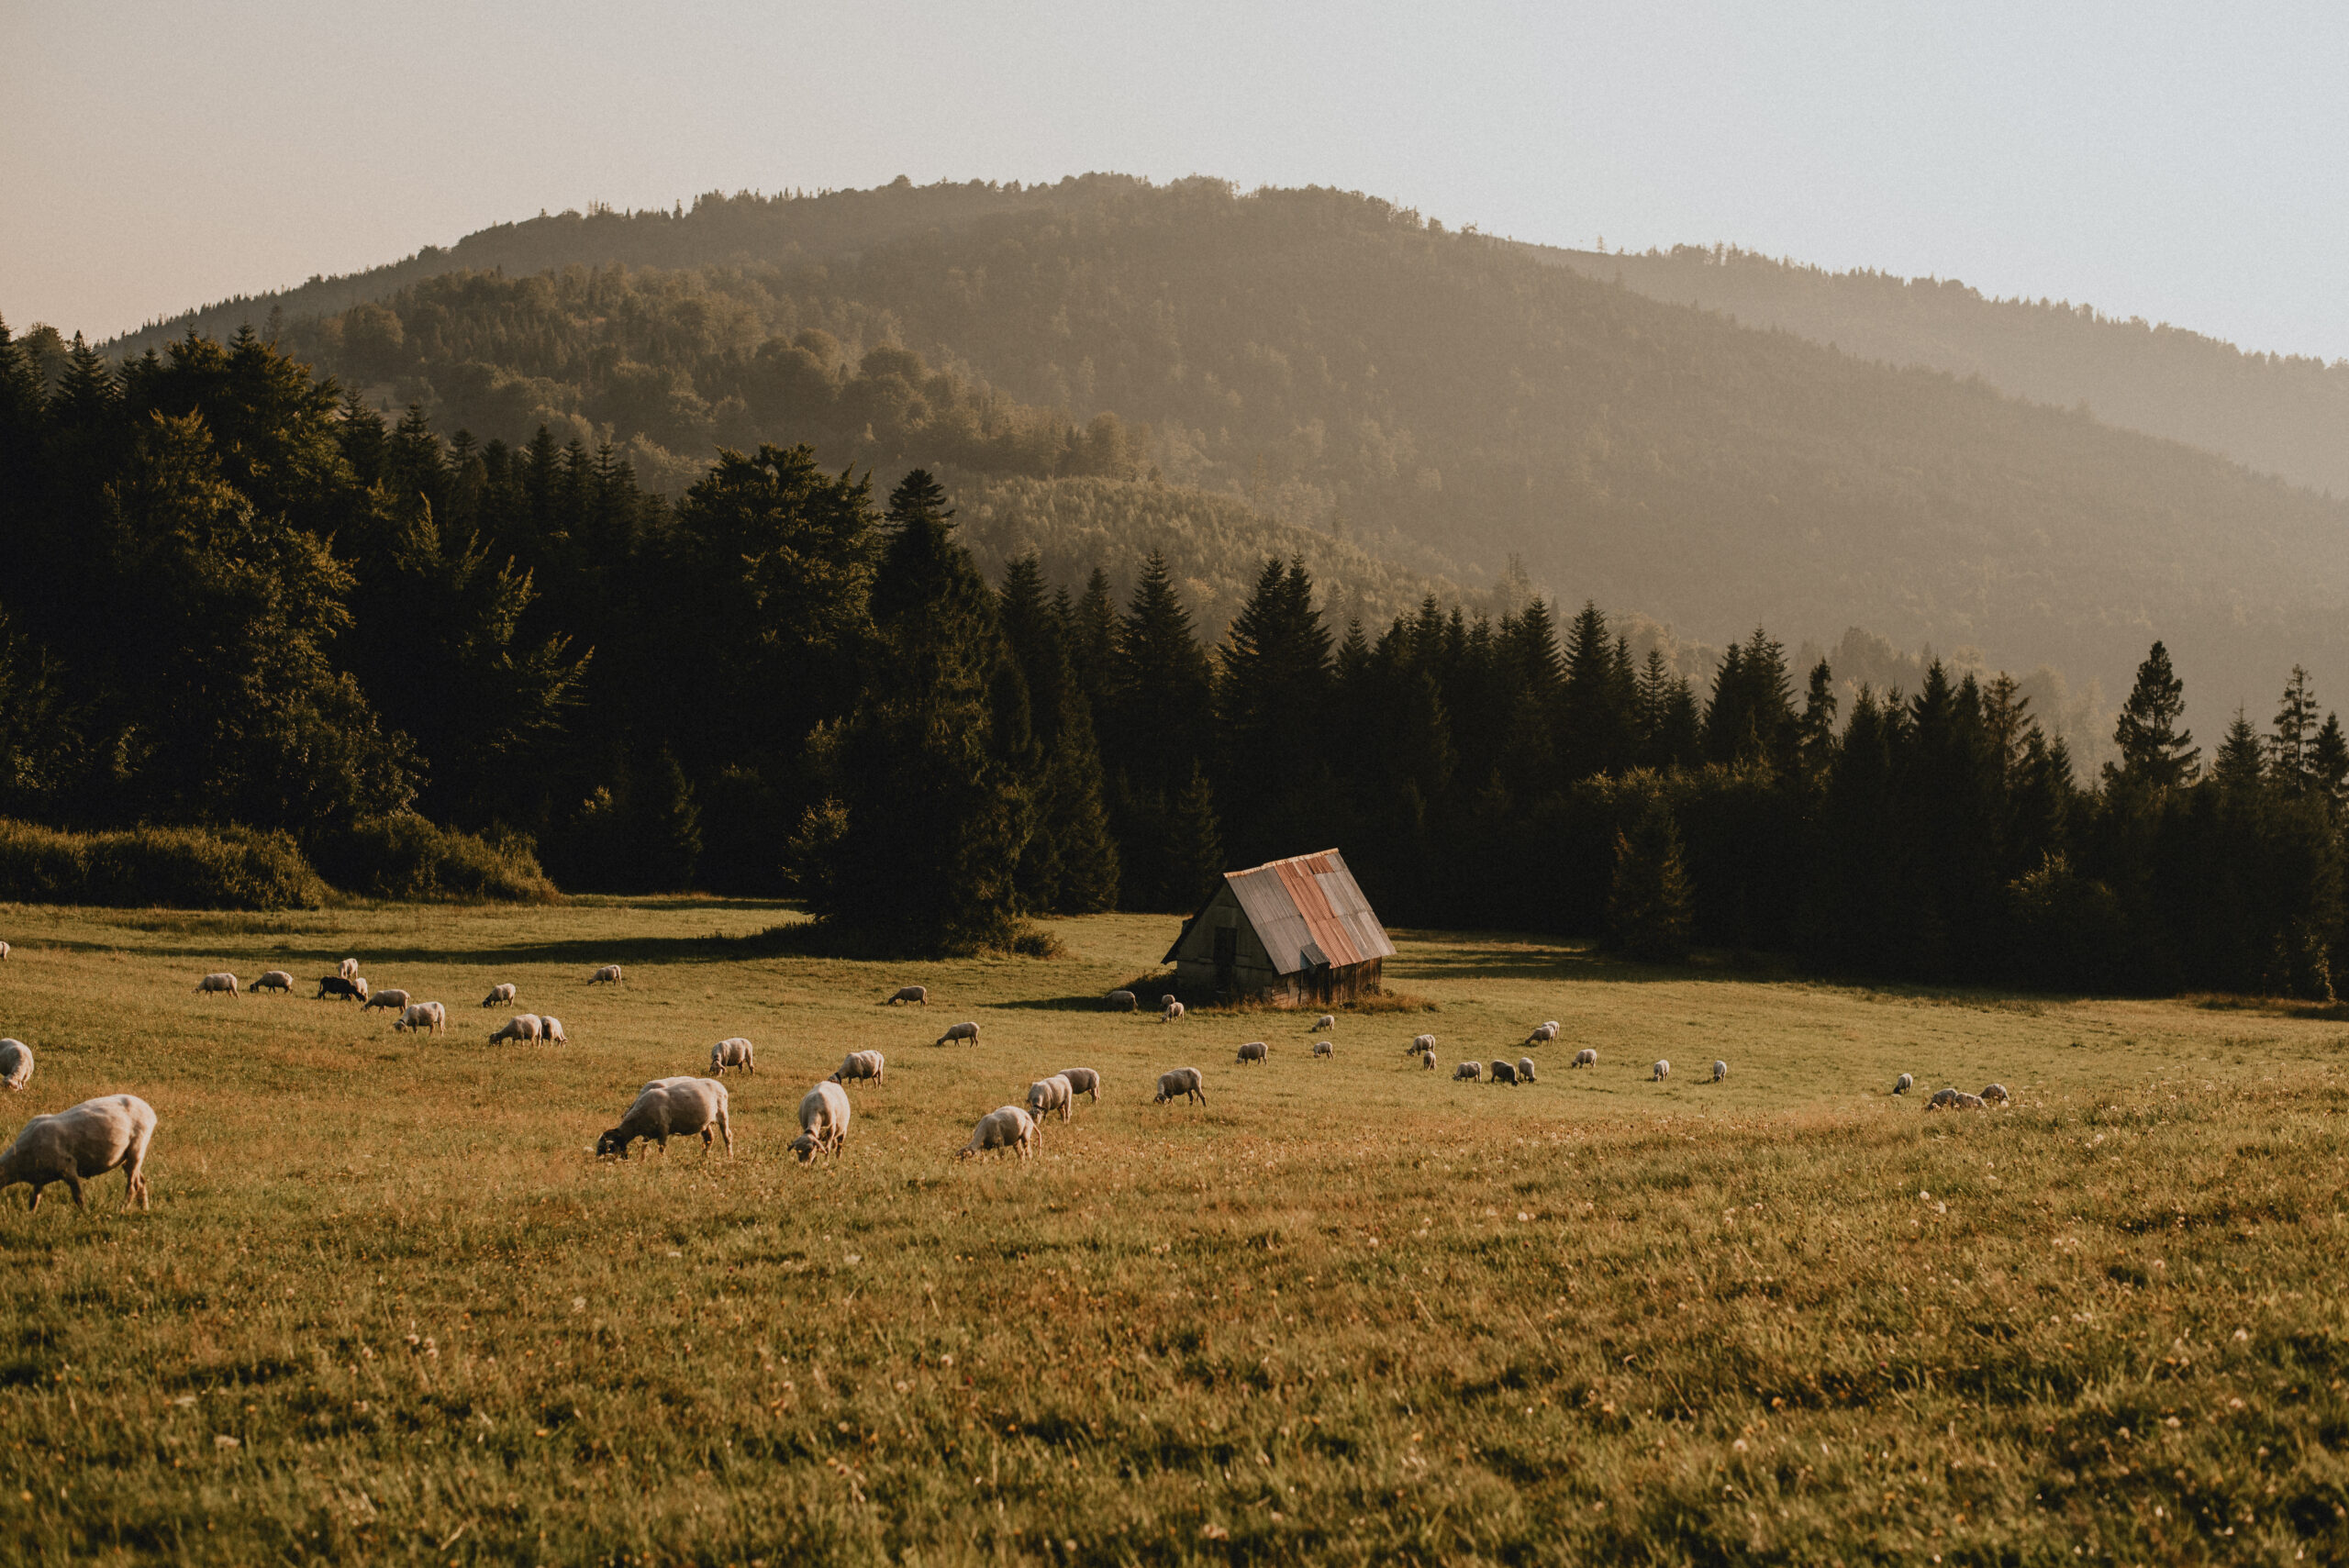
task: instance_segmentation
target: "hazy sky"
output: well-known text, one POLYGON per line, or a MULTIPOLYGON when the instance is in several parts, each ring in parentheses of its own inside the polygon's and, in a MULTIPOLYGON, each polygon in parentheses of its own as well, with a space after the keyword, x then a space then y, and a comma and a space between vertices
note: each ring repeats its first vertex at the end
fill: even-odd
POLYGON ((1091 170, 1358 188, 1486 231, 1587 247, 1725 240, 1820 263, 1960 277, 1991 293, 2067 297, 2281 350, 2349 357, 2349 204, 2342 188, 2349 162, 2349 7, 2334 5, 1838 3, 1258 6, 1209 4, 783 5, 127 5, 0 0, 0 317, 106 335, 202 302, 384 261, 494 222, 590 202, 649 207, 703 191, 977 178, 1036 180, 1091 170))

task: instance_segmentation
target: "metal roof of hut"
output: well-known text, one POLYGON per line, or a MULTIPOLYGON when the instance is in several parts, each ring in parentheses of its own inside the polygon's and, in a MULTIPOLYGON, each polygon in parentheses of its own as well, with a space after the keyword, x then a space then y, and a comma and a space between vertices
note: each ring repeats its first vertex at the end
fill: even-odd
MULTIPOLYGON (((1287 975, 1324 965, 1338 968, 1394 955, 1396 951, 1337 849, 1271 862, 1251 869, 1227 872, 1223 877, 1278 973, 1287 975)), ((1180 936, 1161 962, 1173 962, 1183 942, 1180 936)))

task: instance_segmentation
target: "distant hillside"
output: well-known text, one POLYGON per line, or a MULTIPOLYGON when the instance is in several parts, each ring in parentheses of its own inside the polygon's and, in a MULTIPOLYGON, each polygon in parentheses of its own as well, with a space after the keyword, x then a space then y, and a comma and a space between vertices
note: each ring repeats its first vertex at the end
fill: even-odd
POLYGON ((642 472, 697 466, 717 443, 814 435, 829 461, 929 458, 993 478, 1144 475, 1206 487, 1475 589, 1493 584, 1514 556, 1539 584, 1668 623, 1684 638, 1726 641, 1762 621, 1793 645, 1865 625, 1899 647, 1968 648, 2019 672, 2044 662, 2118 692, 2153 637, 2169 640, 2205 731, 2240 699, 2259 707, 2299 660, 2327 694, 2349 678, 2349 508, 2193 450, 1926 370, 1892 368, 1633 292, 1359 195, 1089 177, 1040 190, 953 185, 803 198, 707 198, 688 213, 540 219, 494 231, 498 254, 544 262, 544 273, 447 271, 329 316, 280 315, 287 346, 390 400, 423 399, 444 424, 511 439, 549 414, 583 439, 635 440, 642 472))
POLYGON ((1660 300, 1724 312, 1745 326, 1781 329, 1864 358, 1980 377, 2003 392, 2067 408, 2082 403, 2106 423, 2185 441, 2292 481, 2349 498, 2349 362, 2243 351, 2232 344, 2173 326, 2111 317, 2067 302, 1992 299, 1955 280, 1902 277, 1874 271, 1833 272, 1724 247, 1675 246, 1671 251, 1630 255, 1529 247, 1540 258, 1660 300))

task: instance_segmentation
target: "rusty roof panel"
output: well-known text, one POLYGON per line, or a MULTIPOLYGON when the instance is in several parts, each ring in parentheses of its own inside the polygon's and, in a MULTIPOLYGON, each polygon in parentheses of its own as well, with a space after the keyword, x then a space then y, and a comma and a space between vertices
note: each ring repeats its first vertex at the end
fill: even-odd
POLYGON ((1393 955, 1394 948, 1338 852, 1330 851, 1226 873, 1225 880, 1264 947, 1277 973, 1293 973, 1310 966, 1317 957, 1337 968, 1393 955))

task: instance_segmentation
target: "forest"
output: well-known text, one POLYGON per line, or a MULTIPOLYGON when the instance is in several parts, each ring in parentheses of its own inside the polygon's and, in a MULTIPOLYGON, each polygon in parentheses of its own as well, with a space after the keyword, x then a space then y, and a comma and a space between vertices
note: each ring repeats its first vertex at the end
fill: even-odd
POLYGON ((2343 940, 2342 818, 2349 748, 2302 668, 2285 673, 2272 721, 2240 712, 2207 752, 2184 726, 2184 684, 2159 641, 2140 662, 2105 769, 2084 778, 2012 679, 1926 666, 1915 691, 1862 689, 1846 704, 1827 662, 1802 670, 1759 628, 1694 681, 1587 603, 1571 613, 1536 596, 1491 615, 1427 597, 1405 614, 1337 618, 1301 556, 1260 562, 1226 631, 1208 639, 1163 552, 1117 584, 1098 562, 1016 554, 990 579, 958 537, 957 498, 930 473, 832 468, 807 444, 725 450, 674 503, 642 486, 613 448, 442 435, 419 408, 394 423, 250 330, 222 343, 194 335, 120 366, 78 343, 53 384, 0 328, 0 878, 20 897, 38 831, 258 835, 299 851, 337 884, 395 895, 383 864, 496 862, 488 896, 569 890, 684 890, 802 896, 836 929, 892 951, 962 951, 1028 941, 1026 916, 1112 908, 1186 912, 1225 867, 1338 844, 1390 923, 1599 935, 1636 958, 1672 962, 1698 947, 1785 957, 1823 972, 2094 989, 2218 989, 2328 996, 2343 940))

